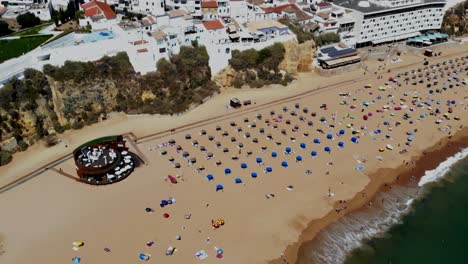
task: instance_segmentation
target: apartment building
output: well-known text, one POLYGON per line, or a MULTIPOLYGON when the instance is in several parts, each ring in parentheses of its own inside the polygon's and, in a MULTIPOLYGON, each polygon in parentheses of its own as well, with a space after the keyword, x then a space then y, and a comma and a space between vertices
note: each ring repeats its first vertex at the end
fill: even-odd
POLYGON ((339 6, 345 8, 348 16, 355 22, 353 28, 355 39, 355 45, 356 48, 403 40, 417 36, 428 31, 438 31, 441 27, 446 1, 442 0, 371 0, 367 1, 351 0, 338 0, 333 3, 339 6))

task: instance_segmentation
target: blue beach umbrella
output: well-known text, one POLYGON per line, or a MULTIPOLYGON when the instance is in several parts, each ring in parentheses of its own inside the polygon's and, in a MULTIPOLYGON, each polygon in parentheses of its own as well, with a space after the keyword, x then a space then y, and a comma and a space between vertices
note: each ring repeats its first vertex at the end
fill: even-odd
POLYGON ((241 166, 241 168, 246 169, 247 168, 247 164, 246 163, 242 163, 241 166))
POLYGON ((169 204, 167 200, 162 200, 160 204, 160 207, 163 207, 168 205, 169 204))
POLYGON ((288 163, 286 161, 282 161, 281 166, 282 164, 282 166, 287 168, 288 167, 288 163))
POLYGON ((291 148, 290 147, 286 147, 285 151, 288 153, 292 152, 291 151, 291 148))
POLYGON ((331 152, 331 148, 328 146, 327 146, 323 149, 327 152, 331 152))
POLYGON ((252 172, 251 175, 252 178, 256 178, 258 176, 256 172, 252 172))
POLYGON ((222 184, 218 184, 216 187, 216 191, 219 191, 224 189, 223 185, 222 184))
POLYGON ((351 140, 353 143, 357 143, 358 142, 358 138, 356 137, 352 137, 351 140))
POLYGON ((345 130, 341 129, 339 132, 340 135, 344 135, 345 134, 345 130))
POLYGON ((277 157, 277 152, 272 152, 271 155, 273 157, 277 157))
POLYGON ((317 138, 316 138, 312 141, 316 144, 319 144, 320 142, 321 141, 317 138))
POLYGON ((315 157, 316 155, 317 157, 317 151, 312 151, 311 154, 311 156, 315 157))
POLYGON ((258 163, 262 163, 262 158, 258 157, 256 159, 257 164, 258 163))
POLYGON ((327 134, 327 139, 332 139, 333 137, 333 135, 331 134, 327 134))
POLYGON ((342 148, 344 147, 344 142, 339 142, 338 145, 341 149, 342 148))
POLYGON ((206 177, 208 181, 210 181, 214 180, 214 176, 212 174, 208 174, 206 177))
POLYGON ((272 167, 268 166, 270 167, 266 167, 266 171, 268 172, 272 172, 272 167))
POLYGON ((186 152, 183 152, 182 155, 183 158, 185 158, 189 156, 190 155, 186 152))
POLYGON ((301 143, 300 146, 303 150, 304 149, 306 148, 306 144, 305 143, 301 143))
POLYGON ((226 168, 225 170, 225 174, 230 174, 231 173, 231 169, 230 168, 226 168))
POLYGON ((414 139, 414 135, 409 135, 407 139, 409 141, 413 141, 414 139))
POLYGON ((297 156, 296 159, 298 161, 302 161, 302 156, 297 156))
POLYGON ((242 182, 241 178, 236 178, 235 181, 236 185, 237 184, 243 183, 242 182))

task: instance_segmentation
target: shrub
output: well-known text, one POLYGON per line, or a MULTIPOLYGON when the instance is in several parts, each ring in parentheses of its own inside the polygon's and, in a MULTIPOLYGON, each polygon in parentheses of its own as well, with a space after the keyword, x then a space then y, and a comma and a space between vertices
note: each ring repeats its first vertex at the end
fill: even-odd
POLYGON ((18 148, 20 151, 24 151, 28 149, 27 148, 30 146, 23 140, 20 140, 18 143, 18 148))
POLYGON ((0 166, 3 166, 11 162, 12 158, 12 153, 11 153, 7 151, 0 151, 0 166))
POLYGON ((40 19, 33 14, 29 12, 27 12, 24 14, 18 15, 16 19, 18 23, 23 29, 26 28, 32 27, 40 24, 41 23, 40 19))
POLYGON ((58 139, 56 134, 54 133, 52 134, 51 134, 45 137, 45 142, 47 147, 50 147, 56 145, 58 143, 58 139))

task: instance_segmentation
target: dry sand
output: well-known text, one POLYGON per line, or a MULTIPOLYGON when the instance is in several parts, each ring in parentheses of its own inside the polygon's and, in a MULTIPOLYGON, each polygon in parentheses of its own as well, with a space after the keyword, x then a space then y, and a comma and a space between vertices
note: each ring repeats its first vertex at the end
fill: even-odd
MULTIPOLYGON (((0 234, 4 233, 4 254, 0 256, 1 263, 65 263, 75 256, 82 257, 82 263, 139 263, 138 253, 147 253, 153 256, 147 263, 217 263, 214 246, 225 250, 223 263, 265 263, 269 260, 276 259, 287 246, 297 241, 310 221, 322 218, 334 210, 337 201, 351 199, 370 183, 369 176, 379 168, 395 168, 461 127, 467 125, 466 106, 467 86, 460 86, 432 96, 444 102, 438 106, 433 102, 432 108, 440 107, 443 113, 447 111, 446 100, 455 98, 458 102, 451 117, 460 116, 461 120, 444 120, 439 126, 433 122, 442 115, 419 118, 420 113, 429 113, 427 106, 410 112, 413 125, 401 118, 409 110, 376 112, 393 99, 397 104, 402 97, 410 108, 414 93, 427 100, 427 81, 416 86, 410 84, 378 91, 378 87, 390 77, 408 69, 395 69, 390 73, 383 73, 384 79, 358 75, 361 71, 330 78, 317 78, 312 75, 301 75, 298 81, 287 87, 273 87, 268 89, 227 91, 180 117, 118 117, 82 130, 68 132, 63 136, 69 147, 62 145, 47 150, 38 145, 31 150, 16 156, 12 165, 0 169, 3 178, 15 178, 58 157, 84 141, 103 135, 133 132, 139 137, 151 133, 225 114, 226 118, 218 118, 173 134, 167 133, 139 142, 137 147, 150 163, 140 166, 127 180, 108 186, 97 187, 78 183, 51 170, 1 194, 0 205, 2 216, 0 223, 0 234), (169 153, 163 157, 155 147, 172 138, 198 162, 190 166, 173 145, 165 148, 169 153), (228 110, 223 107, 231 96, 256 101, 251 111, 228 110), (362 81, 351 82, 259 107, 266 103, 330 84, 354 79, 362 81), (361 129, 359 144, 351 144, 351 129, 345 126, 349 121, 356 130, 363 124, 368 130, 361 129), (362 120, 361 102, 376 100, 364 111, 374 113, 367 121, 362 120), (223 218, 227 223, 216 231, 211 226, 211 219, 223 218), (202 261, 195 259, 194 252, 203 248, 210 257, 202 261), (179 183, 174 186, 164 179, 168 174, 181 176, 179 183), (410 147, 405 145, 407 132, 416 129, 415 138, 410 147), (159 207, 160 200, 175 197, 176 203, 164 208, 159 207), (72 250, 72 241, 83 240, 86 244, 77 252, 72 250), (163 255, 169 246, 175 246, 177 250, 172 257, 163 255), (176 170, 168 160, 171 156, 183 166, 176 170), (198 147, 192 146, 192 140, 184 140, 186 133, 198 141, 198 147), (224 184, 224 192, 215 192, 216 184, 224 184), (338 92, 351 92, 352 96, 346 98, 339 96, 338 92), (293 155, 284 155, 286 146, 292 147, 293 155), (388 144, 392 144, 395 149, 378 152, 388 144), (342 119, 345 113, 353 114, 356 119, 342 119), (374 136, 370 135, 378 126, 383 132, 374 136), (273 166, 273 172, 264 174, 265 166, 273 166), (208 182, 205 177, 208 173, 214 175, 214 181, 208 182), (212 160, 205 160, 207 151, 215 155, 212 160), (384 120, 390 121, 392 131, 382 124, 384 120), (264 165, 257 165, 255 157, 262 157, 264 165), (258 172, 258 179, 250 178, 250 172, 258 172), (242 178, 244 184, 234 184, 236 177, 242 178), (156 211, 152 215, 145 212, 147 206, 156 211), (338 141, 344 141, 344 149, 337 148, 338 141), (311 150, 318 151, 318 157, 310 157, 311 150), (225 175, 224 168, 232 168, 232 174, 225 175), (322 144, 313 144, 313 138, 320 138, 322 144), (326 144, 332 148, 331 154, 324 151, 326 144), (295 162, 296 155, 304 157, 302 162, 295 162), (339 129, 345 129, 345 135, 337 136, 339 129), (282 160, 289 163, 288 169, 281 166, 282 160), (366 167, 362 172, 354 169, 359 165, 366 167), (156 241, 150 248, 144 244, 148 241, 156 241), (324 103, 328 105, 327 111, 318 107, 324 103), (240 154, 237 146, 239 142, 244 144, 240 154), (335 135, 333 140, 325 138, 328 133, 335 135), (273 150, 279 154, 277 158, 270 157, 273 150), (281 114, 283 118, 282 122, 273 121, 281 114), (199 135, 202 128, 207 130, 207 135, 199 135), (252 133, 250 138, 244 138, 245 131, 252 133), (339 105, 340 100, 346 100, 349 105, 339 105), (327 124, 319 121, 322 116, 327 118, 327 124), (208 141, 208 134, 217 137, 212 141, 208 141), (167 212, 172 216, 166 219, 161 216, 167 212), (305 150, 299 146, 301 142, 307 143, 305 150), (243 161, 248 165, 247 169, 240 168, 243 161), (275 194, 274 198, 266 199, 266 194, 275 194), (369 83, 373 84, 371 89, 362 88, 369 83), (206 169, 199 173, 195 170, 202 166, 206 169), (216 148, 215 141, 220 141, 222 147, 216 148), (296 133, 291 130, 296 125, 300 128, 296 133), (184 214, 191 214, 190 220, 184 219, 184 214), (397 120, 403 123, 397 127, 393 125, 397 120), (227 131, 230 135, 222 137, 222 131, 227 131), (351 104, 356 104, 357 108, 350 111, 351 104), (281 129, 286 129, 287 135, 281 135, 281 129), (308 169, 313 170, 311 175, 304 173, 308 169), (255 118, 258 113, 262 113, 262 119, 255 118), (175 239, 176 235, 182 235, 181 241, 175 239), (316 117, 311 117, 311 112, 318 112, 316 117), (265 134, 260 134, 259 128, 264 128, 265 134), (265 138, 271 132, 273 140, 265 138), (253 143, 252 138, 258 138, 259 143, 253 143), (200 146, 206 146, 206 152, 200 150, 200 146), (228 153, 222 152, 225 147, 230 149, 228 153), (292 190, 286 190, 289 185, 295 186, 292 190), (238 156, 240 160, 233 160, 231 156, 238 156), (404 149, 408 151, 404 154, 397 153, 404 149), (214 165, 219 159, 223 165, 214 165), (306 123, 313 120, 312 128, 306 123), (393 94, 394 98, 386 98, 388 94, 393 94), (103 251, 108 246, 112 252, 103 251), (294 109, 297 102, 301 109, 294 109), (309 109, 308 113, 303 112, 304 107, 309 109), (255 121, 256 128, 249 127, 255 121), (334 195, 329 198, 329 189, 334 195), (276 141, 283 143, 277 147, 276 141)), ((422 58, 409 54, 403 57, 405 64, 419 63, 410 69, 422 67, 422 58)), ((72 159, 56 166, 68 174, 75 174, 72 159)), ((468 45, 454 47, 449 52, 466 54, 468 45)), ((431 64, 448 58, 432 58, 431 64)), ((466 71, 457 75, 467 79, 466 71)), ((397 68, 398 64, 388 66, 397 68)))

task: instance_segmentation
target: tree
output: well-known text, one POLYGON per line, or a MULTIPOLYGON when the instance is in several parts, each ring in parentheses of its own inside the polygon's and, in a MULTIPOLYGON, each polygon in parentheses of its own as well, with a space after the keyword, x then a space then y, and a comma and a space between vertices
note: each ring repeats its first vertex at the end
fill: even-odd
POLYGON ((2 36, 10 34, 12 32, 9 28, 9 26, 7 22, 3 21, 0 20, 0 36, 2 36))
POLYGON ((16 19, 18 23, 19 24, 20 24, 22 28, 27 28, 35 26, 40 24, 41 23, 40 19, 33 14, 29 12, 27 12, 24 14, 18 15, 16 19))

